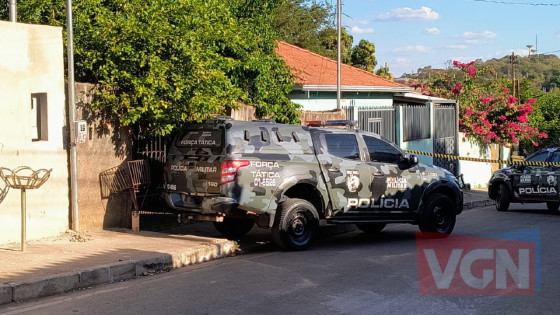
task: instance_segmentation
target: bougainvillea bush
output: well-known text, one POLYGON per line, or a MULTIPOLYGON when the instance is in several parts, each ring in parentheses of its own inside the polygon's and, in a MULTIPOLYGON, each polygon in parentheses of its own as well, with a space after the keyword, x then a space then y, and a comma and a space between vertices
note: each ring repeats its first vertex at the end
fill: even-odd
POLYGON ((530 140, 535 147, 539 145, 539 139, 548 138, 547 134, 529 125, 529 115, 533 109, 533 104, 537 101, 533 98, 521 102, 514 96, 510 92, 506 86, 507 81, 503 79, 496 79, 494 71, 486 68, 479 69, 475 68, 475 62, 465 63, 454 61, 453 66, 457 71, 438 72, 435 77, 426 84, 415 83, 412 85, 426 95, 456 99, 459 104, 459 131, 465 135, 463 141, 468 139, 482 147, 488 144, 499 144, 508 147, 519 144, 520 140, 530 140))

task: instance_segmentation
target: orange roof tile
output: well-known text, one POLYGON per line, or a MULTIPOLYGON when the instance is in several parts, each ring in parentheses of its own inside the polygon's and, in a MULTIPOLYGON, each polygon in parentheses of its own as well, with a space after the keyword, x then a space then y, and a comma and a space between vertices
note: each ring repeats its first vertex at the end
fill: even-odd
MULTIPOLYGON (((278 41, 278 47, 276 51, 279 55, 291 69, 293 74, 296 76, 295 81, 297 84, 308 85, 321 85, 332 86, 337 84, 337 61, 320 55, 288 43, 282 41, 278 41)), ((361 69, 344 64, 341 64, 341 85, 346 86, 394 87, 401 88, 406 86, 384 78, 361 69)))

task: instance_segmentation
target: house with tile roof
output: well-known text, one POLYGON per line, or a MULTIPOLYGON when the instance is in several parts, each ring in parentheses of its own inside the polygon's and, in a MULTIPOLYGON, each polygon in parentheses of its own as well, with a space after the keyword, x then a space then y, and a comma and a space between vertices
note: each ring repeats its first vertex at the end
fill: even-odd
MULTIPOLYGON (((404 149, 457 155, 458 146, 458 122, 456 101, 428 96, 415 93, 413 88, 384 78, 362 69, 343 64, 341 64, 341 97, 340 106, 347 119, 357 120, 360 129, 375 132, 394 142, 404 149)), ((277 52, 291 70, 295 78, 295 86, 289 96, 292 101, 302 106, 303 111, 337 111, 337 61, 279 40, 277 52)), ((420 162, 441 166, 457 174, 457 162, 419 155, 420 162)))

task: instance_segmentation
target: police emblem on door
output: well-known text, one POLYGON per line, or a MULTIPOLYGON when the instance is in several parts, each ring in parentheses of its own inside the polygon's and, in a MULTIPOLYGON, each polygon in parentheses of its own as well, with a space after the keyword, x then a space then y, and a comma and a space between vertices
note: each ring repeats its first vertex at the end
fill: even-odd
POLYGON ((549 175, 547 178, 547 182, 549 186, 556 186, 557 183, 556 176, 552 175, 549 175))
POLYGON ((359 189, 360 185, 359 171, 355 170, 347 170, 346 173, 347 177, 346 179, 347 187, 349 192, 355 192, 359 189))

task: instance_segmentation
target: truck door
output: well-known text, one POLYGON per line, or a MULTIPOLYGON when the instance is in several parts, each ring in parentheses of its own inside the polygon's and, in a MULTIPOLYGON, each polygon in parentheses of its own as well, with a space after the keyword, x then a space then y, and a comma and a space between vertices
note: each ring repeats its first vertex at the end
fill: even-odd
MULTIPOLYGON (((551 195, 557 194, 555 189, 553 188, 554 192, 550 191, 549 167, 534 165, 526 165, 524 166, 514 168, 513 175, 513 192, 519 200, 523 201, 524 200, 528 201, 545 199, 551 195)), ((527 158, 526 161, 533 162, 546 162, 549 156, 549 151, 541 151, 527 158)), ((557 184, 550 182, 554 186, 557 184)), ((551 179, 555 179, 554 175, 551 179)))
POLYGON ((368 184, 370 180, 370 176, 365 165, 365 152, 360 150, 356 133, 352 133, 343 130, 339 133, 335 131, 322 131, 318 130, 313 133, 316 152, 321 168, 322 174, 325 180, 330 198, 333 211, 332 215, 347 211, 349 206, 361 199, 369 199, 371 195, 368 184))
POLYGON ((391 143, 382 139, 373 136, 363 135, 363 138, 369 153, 369 161, 366 163, 372 178, 370 186, 371 196, 372 200, 370 204, 370 208, 380 211, 390 212, 396 214, 400 213, 406 214, 417 209, 419 205, 423 189, 423 183, 417 171, 417 166, 409 167, 406 163, 404 154, 391 143))

